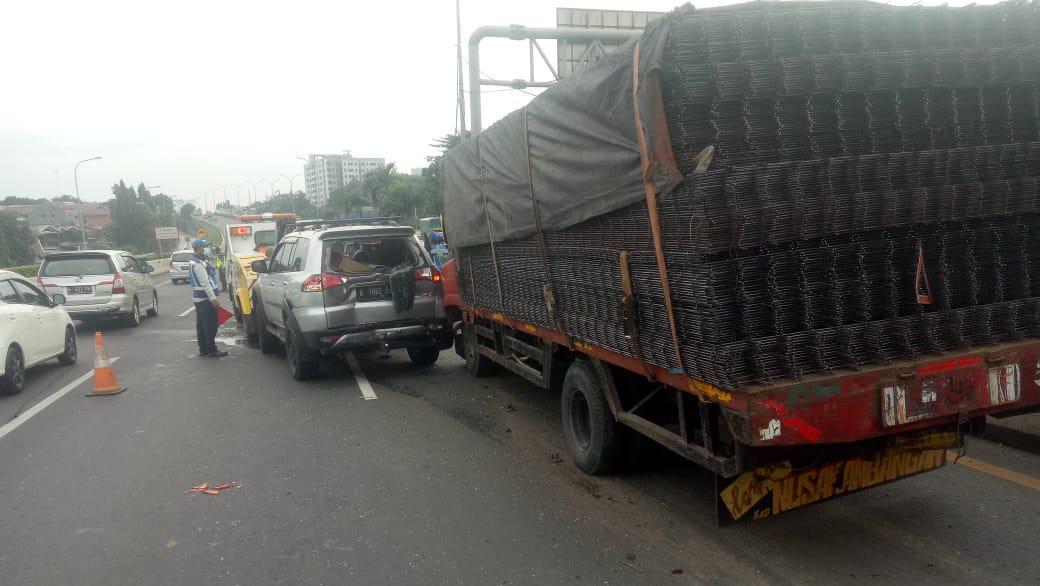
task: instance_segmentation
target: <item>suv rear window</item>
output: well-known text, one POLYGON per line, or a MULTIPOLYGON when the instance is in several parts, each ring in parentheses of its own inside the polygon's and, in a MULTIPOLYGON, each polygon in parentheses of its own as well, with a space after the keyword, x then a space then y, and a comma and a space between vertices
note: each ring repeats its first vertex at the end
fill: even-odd
POLYGON ((54 277, 88 275, 106 275, 116 273, 115 266, 107 255, 69 255, 45 259, 39 274, 44 277, 54 277))
POLYGON ((326 241, 323 259, 324 269, 352 274, 369 274, 375 272, 384 272, 404 263, 414 267, 426 265, 418 244, 412 236, 391 236, 389 237, 366 237, 326 241))
POLYGON ((174 253, 170 259, 174 262, 189 262, 194 254, 190 252, 181 252, 179 253, 174 253))

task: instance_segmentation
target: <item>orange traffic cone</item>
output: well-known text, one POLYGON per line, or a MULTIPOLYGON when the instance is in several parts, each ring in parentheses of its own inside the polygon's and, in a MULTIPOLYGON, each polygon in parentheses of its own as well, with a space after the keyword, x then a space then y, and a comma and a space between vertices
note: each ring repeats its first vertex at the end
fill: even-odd
POLYGON ((119 394, 125 391, 127 387, 120 387, 118 384, 108 356, 104 347, 103 338, 101 332, 95 332, 95 358, 93 384, 93 390, 85 396, 106 396, 119 394))

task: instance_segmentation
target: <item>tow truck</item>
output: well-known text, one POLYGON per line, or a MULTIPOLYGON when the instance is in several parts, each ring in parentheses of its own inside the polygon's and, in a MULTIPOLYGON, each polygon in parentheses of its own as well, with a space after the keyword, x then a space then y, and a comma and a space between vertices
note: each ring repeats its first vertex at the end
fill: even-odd
POLYGON ((266 258, 269 251, 273 251, 283 226, 297 221, 299 216, 289 213, 265 213, 256 215, 243 215, 235 217, 238 223, 229 224, 224 227, 224 238, 225 270, 228 289, 235 317, 239 322, 244 324, 247 336, 251 340, 255 339, 256 333, 252 317, 251 288, 256 280, 256 276, 250 265, 253 261, 266 258))

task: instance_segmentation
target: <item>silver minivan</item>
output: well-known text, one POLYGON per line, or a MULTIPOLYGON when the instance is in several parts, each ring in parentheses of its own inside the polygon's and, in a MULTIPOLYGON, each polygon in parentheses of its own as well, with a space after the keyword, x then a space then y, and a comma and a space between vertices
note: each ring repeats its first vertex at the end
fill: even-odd
POLYGON ((179 282, 183 282, 187 283, 189 280, 189 264, 194 254, 193 250, 189 249, 187 250, 181 250, 173 252, 170 258, 170 264, 169 277, 174 286, 179 282))
POLYGON ((259 277, 253 289, 253 303, 260 348, 265 353, 275 352, 280 345, 284 346, 293 378, 304 379, 316 376, 321 357, 351 351, 404 348, 414 364, 427 366, 437 360, 440 350, 450 348, 453 341, 445 310, 442 277, 429 255, 415 239, 412 228, 377 220, 357 221, 307 221, 298 223, 299 230, 282 237, 269 260, 253 261, 252 267, 259 277))
POLYGON ((139 260, 128 252, 115 250, 86 250, 82 251, 53 253, 46 255, 39 269, 37 282, 50 296, 60 292, 65 298, 64 308, 73 319, 85 320, 107 318, 120 318, 132 326, 140 325, 142 311, 146 311, 148 316, 158 316, 159 304, 157 292, 149 275, 154 269, 151 265, 139 260))

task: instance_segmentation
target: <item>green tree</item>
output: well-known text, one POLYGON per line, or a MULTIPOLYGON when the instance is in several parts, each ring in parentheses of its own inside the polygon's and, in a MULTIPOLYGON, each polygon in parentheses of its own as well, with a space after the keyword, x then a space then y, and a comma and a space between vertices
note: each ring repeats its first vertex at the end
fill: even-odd
POLYGON ((162 193, 154 197, 155 210, 157 214, 160 224, 164 226, 173 226, 176 218, 176 214, 172 198, 162 193))
POLYGON ((154 228, 157 224, 156 214, 146 205, 140 201, 138 195, 131 186, 129 187, 121 180, 111 188, 115 197, 108 205, 112 211, 112 236, 116 245, 136 252, 141 251, 151 251, 154 245, 154 228))
POLYGON ((153 197, 142 181, 137 188, 137 194, 139 201, 145 205, 154 212, 156 209, 153 197))
POLYGON ((443 163, 443 159, 447 152, 459 145, 461 142, 461 137, 456 134, 446 134, 434 140, 435 141, 429 145, 438 150, 438 154, 427 157, 428 166, 423 172, 423 177, 431 181, 439 192, 443 163))
POLYGON ((196 208, 194 204, 190 203, 186 203, 180 207, 180 218, 186 221, 190 221, 194 212, 196 208))
POLYGON ((371 205, 378 208, 381 207, 382 199, 389 190, 397 173, 396 164, 392 162, 379 169, 367 173, 362 181, 363 185, 363 191, 371 205))
POLYGON ((37 203, 39 200, 31 198, 22 197, 14 196, 7 196, 2 203, 5 205, 29 205, 37 203))
POLYGON ((18 221, 14 216, 4 213, 0 213, 0 267, 27 265, 33 262, 35 256, 34 251, 34 244, 36 240, 29 228, 27 223, 18 221))

